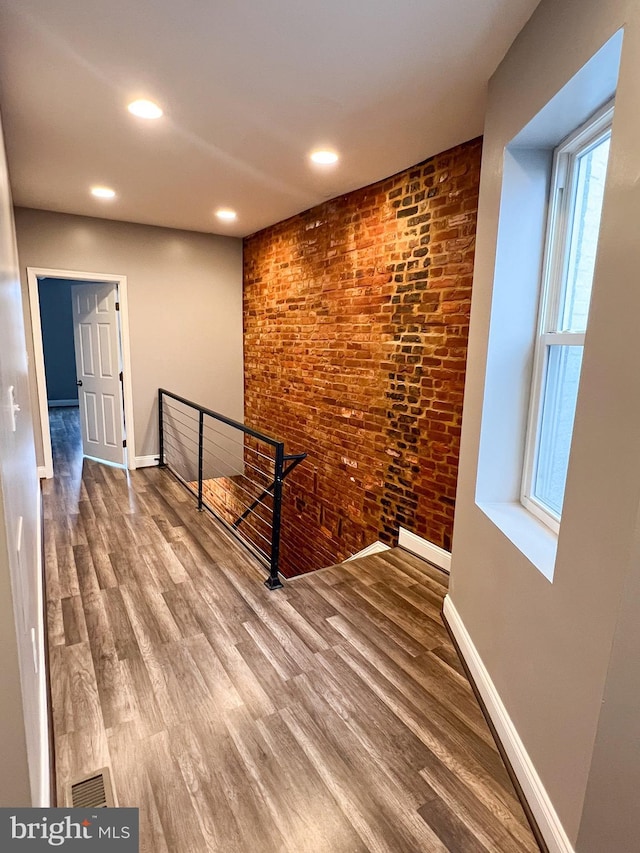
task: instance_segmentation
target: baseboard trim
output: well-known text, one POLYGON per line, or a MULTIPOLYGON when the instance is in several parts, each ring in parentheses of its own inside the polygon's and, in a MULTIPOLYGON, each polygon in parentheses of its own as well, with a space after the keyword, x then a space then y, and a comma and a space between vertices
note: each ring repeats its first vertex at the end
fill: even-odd
POLYGON ((134 458, 135 469, 140 468, 156 466, 158 465, 158 455, 150 455, 148 456, 139 456, 134 458))
POLYGON ((40 703, 40 735, 41 757, 40 761, 41 775, 39 782, 39 802, 31 804, 35 807, 48 807, 55 806, 56 786, 56 775, 53 733, 53 718, 48 637, 46 568, 44 550, 44 514, 41 487, 38 483, 37 494, 37 512, 36 551, 38 582, 38 606, 41 622, 38 632, 38 664, 40 703))
POLYGON ((444 599, 443 615, 480 699, 495 735, 513 774, 533 820, 532 827, 549 853, 576 853, 563 827, 536 769, 468 632, 451 598, 448 594, 444 599))
POLYGON ((417 556, 422 558, 435 565, 449 574, 451 565, 451 553, 404 528, 400 527, 399 534, 398 545, 417 556))
POLYGON ((389 546, 379 541, 375 541, 360 551, 342 561, 346 562, 361 558, 385 551, 389 550, 389 546))
POLYGON ((37 473, 38 479, 50 479, 53 475, 53 471, 48 469, 47 466, 37 466, 37 473))
POLYGON ((79 402, 78 397, 74 399, 70 399, 48 400, 47 402, 49 408, 66 407, 79 407, 79 402))

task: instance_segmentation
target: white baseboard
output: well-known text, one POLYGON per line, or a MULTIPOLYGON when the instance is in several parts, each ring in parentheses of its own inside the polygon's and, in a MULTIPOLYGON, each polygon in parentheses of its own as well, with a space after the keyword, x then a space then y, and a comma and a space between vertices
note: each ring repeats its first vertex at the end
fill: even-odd
POLYGON ((73 399, 48 400, 48 408, 61 407, 79 407, 79 402, 78 398, 73 399))
POLYGON ((449 595, 445 596, 443 612, 485 705, 486 709, 508 758, 550 853, 576 853, 564 829, 542 782, 487 670, 449 595))
POLYGON ((398 545, 404 548, 414 554, 430 562, 445 571, 450 573, 451 563, 451 553, 413 533, 401 527, 400 526, 398 545))
POLYGON ((158 455, 150 455, 148 456, 134 457, 135 469, 139 468, 157 466, 158 462, 158 455))
POLYGON ((371 544, 342 562, 346 562, 368 556, 388 550, 389 550, 389 546, 379 541, 376 541, 371 544))
POLYGON ((44 572, 42 540, 43 535, 42 496, 39 484, 37 489, 36 530, 37 604, 40 619, 37 629, 37 649, 39 708, 40 777, 37 781, 37 790, 32 791, 33 807, 49 807, 56 804, 51 803, 50 775, 51 763, 47 683, 48 677, 46 665, 44 613, 44 572))

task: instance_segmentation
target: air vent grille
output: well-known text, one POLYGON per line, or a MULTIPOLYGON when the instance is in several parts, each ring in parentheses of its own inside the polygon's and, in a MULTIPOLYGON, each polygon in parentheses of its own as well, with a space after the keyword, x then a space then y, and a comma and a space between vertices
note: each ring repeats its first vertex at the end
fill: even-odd
POLYGON ((71 784, 70 790, 71 794, 71 806, 77 808, 96 808, 111 807, 115 806, 108 767, 90 776, 71 784))

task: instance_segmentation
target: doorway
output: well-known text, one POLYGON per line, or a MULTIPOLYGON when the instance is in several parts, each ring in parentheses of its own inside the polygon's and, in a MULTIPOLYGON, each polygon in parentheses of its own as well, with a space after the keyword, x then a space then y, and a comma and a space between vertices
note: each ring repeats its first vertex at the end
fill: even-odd
POLYGON ((83 416, 83 436, 84 454, 110 464, 125 464, 128 469, 135 469, 135 461, 129 335, 127 282, 125 276, 97 273, 28 267, 27 271, 36 381, 42 441, 43 464, 38 471, 40 477, 53 477, 53 457, 40 309, 40 288, 61 280, 72 281, 71 291, 76 293, 78 304, 83 303, 86 307, 93 301, 99 314, 109 306, 111 310, 111 320, 106 316, 79 316, 74 302, 74 326, 75 348, 78 364, 77 380, 80 386, 80 405, 83 416), (111 374, 115 372, 116 382, 105 388, 105 401, 113 403, 110 413, 111 432, 101 438, 102 444, 95 442, 95 426, 98 421, 102 424, 106 419, 92 417, 96 404, 95 388, 86 381, 87 353, 82 354, 81 334, 90 335, 89 324, 96 322, 95 354, 97 359, 101 359, 100 346, 106 345, 112 357, 111 374), (103 334, 110 321, 113 325, 109 334, 103 334), (119 444, 119 452, 115 454, 115 443, 119 444))

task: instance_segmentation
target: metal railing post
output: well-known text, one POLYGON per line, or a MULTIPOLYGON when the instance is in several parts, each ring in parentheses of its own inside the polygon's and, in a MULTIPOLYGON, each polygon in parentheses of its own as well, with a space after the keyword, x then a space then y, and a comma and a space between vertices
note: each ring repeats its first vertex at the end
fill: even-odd
POLYGON ((204 435, 204 412, 200 411, 199 414, 199 435, 198 458, 198 511, 203 511, 203 457, 204 435))
POLYGON ((275 590, 283 587, 278 571, 280 540, 283 479, 284 459, 284 445, 280 441, 275 449, 274 491, 272 541, 270 568, 270 573, 265 583, 268 589, 275 590))
POLYGON ((197 511, 207 511, 230 532, 234 534, 240 543, 270 571, 265 584, 270 590, 281 589, 283 585, 279 572, 279 563, 282 516, 283 484, 286 478, 306 457, 306 453, 286 454, 283 442, 163 388, 158 388, 159 465, 174 475, 197 500, 197 511), (232 451, 224 444, 217 444, 215 437, 221 423, 245 436, 243 461, 236 460, 237 450, 232 451), (204 491, 204 452, 209 453, 213 462, 207 465, 212 487, 204 491), (193 446, 196 442, 196 419, 198 423, 197 456, 197 483, 193 478, 193 446), (269 447, 270 453, 250 447, 246 441, 248 436, 269 447), (249 450, 258 455, 252 464, 246 457, 249 450), (210 430, 204 435, 204 417, 209 418, 210 430), (234 522, 225 516, 240 513, 234 522), (265 487, 263 478, 270 480, 272 471, 273 481, 265 487), (273 502, 265 500, 272 494, 273 502), (175 402, 182 407, 176 409, 175 402))
POLYGON ((163 393, 162 389, 158 389, 158 419, 159 441, 159 452, 158 461, 159 467, 165 467, 164 454, 164 437, 163 414, 163 393))

